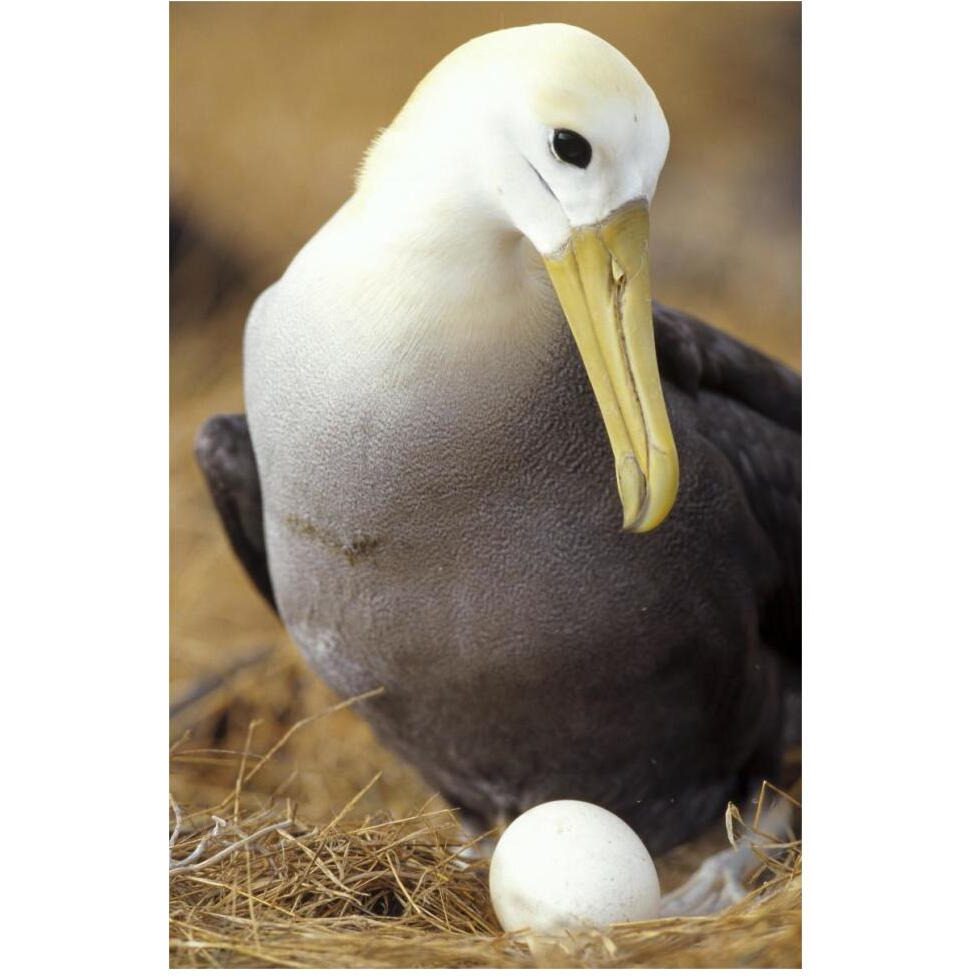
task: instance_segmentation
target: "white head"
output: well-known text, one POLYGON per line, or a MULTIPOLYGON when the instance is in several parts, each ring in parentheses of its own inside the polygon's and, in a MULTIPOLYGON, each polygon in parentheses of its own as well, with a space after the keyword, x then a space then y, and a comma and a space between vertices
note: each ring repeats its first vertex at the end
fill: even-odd
POLYGON ((475 38, 448 55, 422 81, 391 126, 379 138, 364 162, 358 186, 373 193, 381 185, 413 188, 415 200, 422 200, 431 182, 445 199, 462 192, 508 227, 525 236, 541 256, 556 253, 568 243, 572 228, 596 224, 630 201, 652 199, 669 146, 669 129, 657 98, 636 68, 611 45, 583 29, 561 24, 543 24, 500 31, 475 38), (582 144, 563 133, 575 134, 591 154, 572 163, 558 156, 564 144, 571 152, 582 144))
POLYGON ((532 332, 526 322, 562 328, 552 301, 554 288, 579 348, 606 425, 614 454, 626 529, 645 532, 666 517, 677 493, 678 465, 655 359, 647 252, 649 204, 668 150, 669 130, 656 97, 634 66, 609 44, 580 28, 551 24, 505 30, 476 38, 454 51, 431 71, 366 157, 338 247, 359 255, 348 284, 384 307, 377 320, 397 323, 407 332, 406 347, 462 346, 464 361, 484 363, 494 348, 515 347, 532 332), (516 343, 507 332, 519 327, 516 343))

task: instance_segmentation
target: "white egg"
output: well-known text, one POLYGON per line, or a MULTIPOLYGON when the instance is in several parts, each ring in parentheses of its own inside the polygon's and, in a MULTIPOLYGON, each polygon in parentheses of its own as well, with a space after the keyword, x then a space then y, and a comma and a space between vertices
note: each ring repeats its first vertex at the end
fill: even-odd
POLYGON ((491 862, 489 880, 491 899, 497 916, 505 931, 529 929, 539 934, 605 927, 613 923, 651 919, 657 915, 661 898, 657 873, 651 857, 638 835, 620 818, 597 805, 573 800, 547 802, 523 813, 502 833, 491 862))

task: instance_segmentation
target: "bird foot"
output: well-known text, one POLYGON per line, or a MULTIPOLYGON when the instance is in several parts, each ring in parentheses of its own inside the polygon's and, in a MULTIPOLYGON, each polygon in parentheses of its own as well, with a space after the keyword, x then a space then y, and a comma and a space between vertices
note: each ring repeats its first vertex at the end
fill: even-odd
POLYGON ((727 850, 707 858, 691 877, 681 886, 663 897, 659 914, 663 917, 682 916, 704 916, 718 913, 744 898, 748 893, 741 879, 754 862, 753 853, 745 846, 734 850, 727 850))
POLYGON ((761 863, 755 850, 789 837, 793 806, 782 798, 777 800, 758 818, 759 822, 755 828, 745 827, 744 834, 734 843, 731 824, 728 829, 733 847, 708 857, 690 878, 681 886, 663 897, 659 912, 660 917, 683 916, 701 916, 717 914, 745 898, 748 893, 745 882, 761 863))

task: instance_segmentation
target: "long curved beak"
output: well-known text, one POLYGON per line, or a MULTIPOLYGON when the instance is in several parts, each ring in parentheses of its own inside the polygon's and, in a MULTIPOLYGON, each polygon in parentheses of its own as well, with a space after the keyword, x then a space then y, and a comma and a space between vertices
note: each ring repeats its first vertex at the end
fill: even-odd
POLYGON ((658 526, 668 515, 677 495, 679 476, 678 458, 665 405, 655 350, 648 263, 648 202, 642 199, 630 202, 599 224, 575 229, 568 244, 558 253, 543 259, 577 344, 598 403, 615 458, 617 485, 623 508, 625 530, 644 533, 658 526))

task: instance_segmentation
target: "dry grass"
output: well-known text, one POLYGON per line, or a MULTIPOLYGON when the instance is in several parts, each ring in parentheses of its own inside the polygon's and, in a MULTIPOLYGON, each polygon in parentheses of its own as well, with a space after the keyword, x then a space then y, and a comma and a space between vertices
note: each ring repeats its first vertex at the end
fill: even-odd
MULTIPOLYGON (((407 817, 381 812, 355 814, 383 774, 377 771, 331 817, 316 821, 302 816, 284 790, 256 795, 253 784, 267 775, 311 725, 341 716, 350 703, 339 703, 286 729, 262 754, 253 749, 258 722, 249 724, 242 750, 193 748, 186 733, 173 745, 173 762, 202 769, 213 783, 213 760, 234 783, 214 805, 186 810, 171 796, 171 966, 176 967, 715 967, 799 967, 801 866, 800 843, 778 844, 772 839, 756 849, 762 860, 755 887, 743 902, 717 917, 664 919, 613 927, 610 931, 544 939, 502 934, 492 911, 486 881, 487 864, 449 810, 433 796, 407 817)), ((744 827, 734 809, 730 811, 730 832, 741 836, 744 827)))

